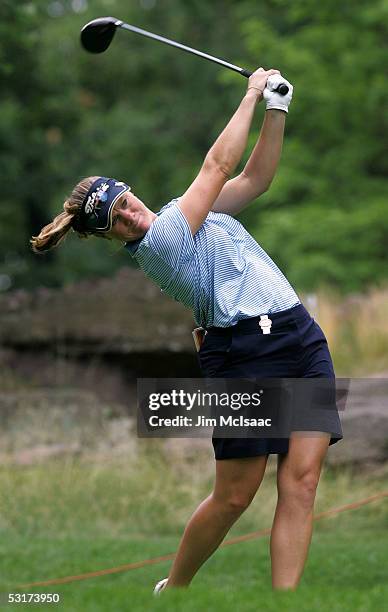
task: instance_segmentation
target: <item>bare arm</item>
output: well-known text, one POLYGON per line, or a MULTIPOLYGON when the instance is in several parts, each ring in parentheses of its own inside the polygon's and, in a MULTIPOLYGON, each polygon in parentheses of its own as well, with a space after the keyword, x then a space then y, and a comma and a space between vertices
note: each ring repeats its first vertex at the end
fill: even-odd
POLYGON ((233 215, 237 214, 247 206, 250 202, 258 197, 268 189, 275 175, 281 154, 285 123, 286 113, 279 110, 267 110, 260 135, 248 161, 240 175, 226 182, 212 208, 213 212, 221 212, 233 215))
POLYGON ((257 101, 262 98, 262 92, 269 75, 278 72, 274 70, 267 71, 258 70, 250 77, 247 91, 238 108, 225 128, 207 154, 199 174, 181 198, 178 205, 181 209, 189 224, 193 235, 197 232, 211 209, 221 190, 236 168, 246 147, 249 131, 257 101))

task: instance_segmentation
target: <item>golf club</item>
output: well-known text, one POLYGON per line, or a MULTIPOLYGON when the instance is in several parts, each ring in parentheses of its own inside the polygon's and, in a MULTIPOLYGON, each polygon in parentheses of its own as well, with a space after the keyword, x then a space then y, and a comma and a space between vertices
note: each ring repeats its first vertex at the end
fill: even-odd
MULTIPOLYGON (((235 71, 248 78, 250 77, 252 73, 242 68, 208 54, 161 36, 152 33, 128 24, 113 17, 103 17, 92 20, 83 27, 81 31, 81 43, 86 50, 92 53, 103 53, 109 46, 118 27, 158 41, 180 49, 187 52, 201 57, 235 71)), ((289 92, 287 84, 280 84, 277 88, 278 93, 285 95, 289 92)))

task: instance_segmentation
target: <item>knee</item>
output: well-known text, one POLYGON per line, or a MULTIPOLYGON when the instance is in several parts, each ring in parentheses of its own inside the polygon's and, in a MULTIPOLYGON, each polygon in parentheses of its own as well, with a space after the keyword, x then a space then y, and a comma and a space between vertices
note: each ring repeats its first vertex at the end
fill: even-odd
POLYGON ((306 509, 311 509, 314 504, 319 478, 319 473, 313 470, 307 470, 301 473, 289 475, 281 481, 278 485, 279 499, 283 500, 291 504, 301 506, 306 509))
POLYGON ((233 515, 239 515, 243 513, 249 506, 252 502, 253 496, 245 492, 235 491, 231 491, 233 492, 228 492, 222 495, 214 495, 214 499, 221 507, 223 512, 233 515))

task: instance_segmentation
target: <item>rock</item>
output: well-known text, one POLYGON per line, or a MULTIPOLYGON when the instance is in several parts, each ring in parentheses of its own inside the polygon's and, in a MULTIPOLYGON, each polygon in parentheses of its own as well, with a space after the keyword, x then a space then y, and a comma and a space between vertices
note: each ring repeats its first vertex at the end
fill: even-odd
POLYGON ((164 351, 182 352, 193 352, 192 336, 193 320, 191 311, 164 294, 138 269, 124 268, 113 278, 104 279, 94 282, 86 281, 60 289, 39 289, 29 292, 22 290, 0 295, 0 344, 4 347, 46 347, 51 345, 62 346, 64 351, 73 354, 89 352, 98 353, 124 353, 164 351))
POLYGON ((330 448, 327 457, 327 462, 332 465, 346 463, 364 464, 371 463, 381 463, 388 460, 388 379, 378 378, 370 378, 366 379, 349 379, 349 392, 344 411, 339 413, 343 427, 344 439, 338 442, 330 448))

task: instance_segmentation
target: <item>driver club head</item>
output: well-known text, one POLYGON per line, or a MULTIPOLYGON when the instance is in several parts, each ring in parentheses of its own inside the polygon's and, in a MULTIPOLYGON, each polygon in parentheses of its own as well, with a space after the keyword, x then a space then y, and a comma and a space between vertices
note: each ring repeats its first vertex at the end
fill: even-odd
POLYGON ((122 22, 113 17, 101 17, 103 18, 98 18, 91 21, 84 26, 81 31, 81 43, 86 50, 92 53, 102 53, 108 48, 113 38, 116 29, 122 22))

